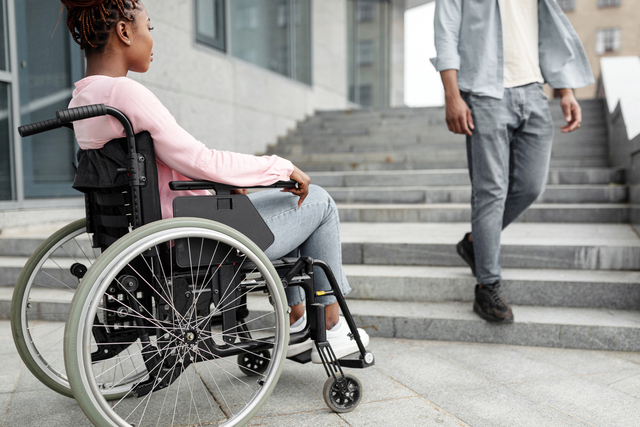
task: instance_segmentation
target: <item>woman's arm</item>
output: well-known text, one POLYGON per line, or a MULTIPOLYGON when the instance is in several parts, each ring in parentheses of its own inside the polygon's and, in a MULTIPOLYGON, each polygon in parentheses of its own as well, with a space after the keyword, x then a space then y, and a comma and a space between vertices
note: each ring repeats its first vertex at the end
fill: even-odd
POLYGON ((183 175, 193 179, 209 180, 237 186, 269 185, 280 180, 289 180, 295 168, 291 162, 276 156, 256 156, 210 149, 179 126, 174 118, 153 93, 140 84, 128 78, 121 78, 114 87, 111 97, 111 103, 125 113, 132 122, 135 132, 148 131, 152 136, 157 159, 165 165, 183 175))

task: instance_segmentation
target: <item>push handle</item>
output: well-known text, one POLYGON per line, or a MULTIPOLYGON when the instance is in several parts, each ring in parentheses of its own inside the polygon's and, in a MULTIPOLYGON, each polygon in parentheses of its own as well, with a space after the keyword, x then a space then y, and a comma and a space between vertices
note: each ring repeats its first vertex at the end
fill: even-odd
POLYGON ((79 120, 83 120, 89 118, 107 115, 107 107, 103 104, 95 104, 63 110, 57 111, 56 115, 60 124, 64 124, 79 120))
POLYGON ((59 128, 62 126, 57 119, 50 119, 48 120, 42 121, 31 124, 26 125, 18 127, 18 131, 21 137, 26 137, 44 132, 55 129, 59 128))
POLYGON ((52 130, 57 129, 64 126, 68 128, 73 121, 86 119, 92 117, 103 116, 107 114, 107 107, 103 104, 95 104, 86 106, 63 110, 56 112, 57 119, 51 119, 30 124, 18 127, 18 131, 21 137, 26 137, 52 130))

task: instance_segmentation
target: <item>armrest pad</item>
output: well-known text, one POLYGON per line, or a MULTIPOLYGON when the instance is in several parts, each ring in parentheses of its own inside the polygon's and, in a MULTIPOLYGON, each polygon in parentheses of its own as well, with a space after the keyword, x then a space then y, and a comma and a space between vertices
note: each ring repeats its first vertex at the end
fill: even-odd
POLYGON ((279 181, 271 185, 263 186, 241 187, 218 183, 210 181, 173 181, 169 183, 170 189, 174 191, 195 190, 207 190, 211 189, 215 190, 218 194, 226 192, 232 189, 251 188, 295 188, 297 184, 294 180, 287 181, 279 181))

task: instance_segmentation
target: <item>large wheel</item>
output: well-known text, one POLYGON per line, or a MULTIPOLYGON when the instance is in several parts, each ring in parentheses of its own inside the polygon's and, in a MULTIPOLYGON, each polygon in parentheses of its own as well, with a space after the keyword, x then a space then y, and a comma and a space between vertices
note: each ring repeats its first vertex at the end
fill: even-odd
POLYGON ((70 302, 79 283, 79 276, 93 263, 100 252, 92 248, 85 228, 86 222, 84 218, 67 225, 52 235, 34 252, 25 265, 18 279, 13 295, 11 311, 11 323, 14 342, 23 361, 30 371, 43 383, 58 393, 72 397, 64 366, 63 349, 64 326, 67 318, 70 302), (71 274, 73 268, 76 275, 71 274))
POLYGON ((260 408, 274 388, 285 360, 289 334, 286 297, 277 273, 263 252, 252 242, 236 230, 212 221, 193 218, 175 218, 152 223, 140 228, 118 240, 89 269, 72 302, 65 333, 65 362, 72 390, 79 404, 92 423, 97 426, 190 425, 244 425, 260 408), (241 372, 236 356, 247 352, 268 357, 265 370, 250 377, 241 372), (95 356, 108 347, 98 341, 117 336, 112 345, 126 346, 128 352, 97 362, 95 356), (146 374, 135 383, 129 381, 133 370, 146 369, 146 374), (222 327, 222 318, 231 313, 234 321, 222 327), (110 403, 106 401, 112 393, 124 396, 110 403), (182 259, 177 249, 182 248, 182 259))

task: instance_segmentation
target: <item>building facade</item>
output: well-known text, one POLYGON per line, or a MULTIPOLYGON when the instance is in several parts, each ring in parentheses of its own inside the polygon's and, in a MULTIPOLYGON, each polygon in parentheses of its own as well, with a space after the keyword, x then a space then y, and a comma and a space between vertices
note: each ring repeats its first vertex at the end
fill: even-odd
MULTIPOLYGON (((274 143, 300 120, 318 110, 403 105, 403 31, 404 0, 145 0, 154 30, 154 61, 148 73, 128 75, 155 93, 185 129, 211 148, 254 154, 264 152, 267 144, 274 143)), ((55 111, 67 107, 75 82, 83 77, 84 57, 68 33, 60 1, 47 0, 0 0, 0 210, 71 206, 80 206, 83 200, 71 189, 77 145, 71 131, 61 130, 23 139, 17 134, 17 126, 54 117, 55 111)))
MULTIPOLYGON (((612 56, 640 56, 640 0, 557 0, 574 27, 584 46, 594 74, 597 78, 600 74, 600 58, 612 56)), ((586 87, 575 90, 577 98, 595 98, 597 89, 597 83, 586 87)))

